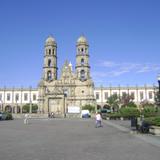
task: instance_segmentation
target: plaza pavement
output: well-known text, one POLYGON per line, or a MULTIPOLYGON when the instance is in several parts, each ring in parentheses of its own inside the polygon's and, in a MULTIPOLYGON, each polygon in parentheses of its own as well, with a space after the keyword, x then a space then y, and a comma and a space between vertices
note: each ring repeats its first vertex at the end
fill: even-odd
POLYGON ((50 120, 44 119, 38 119, 30 120, 30 125, 24 125, 22 119, 17 120, 9 121, 0 121, 0 160, 159 160, 160 158, 160 137, 157 137, 149 135, 131 134, 130 132, 129 123, 119 121, 103 121, 103 128, 95 128, 93 119, 54 119, 50 120), (148 141, 146 140, 151 139, 148 141))

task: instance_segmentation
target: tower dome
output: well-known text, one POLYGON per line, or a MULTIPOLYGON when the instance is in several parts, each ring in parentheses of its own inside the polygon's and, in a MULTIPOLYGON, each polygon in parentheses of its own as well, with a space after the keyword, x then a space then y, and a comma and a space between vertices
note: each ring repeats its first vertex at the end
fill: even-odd
POLYGON ((56 40, 51 36, 49 36, 46 40, 45 44, 48 45, 56 45, 56 40))
POLYGON ((87 40, 84 36, 80 36, 77 41, 77 44, 88 44, 87 40))

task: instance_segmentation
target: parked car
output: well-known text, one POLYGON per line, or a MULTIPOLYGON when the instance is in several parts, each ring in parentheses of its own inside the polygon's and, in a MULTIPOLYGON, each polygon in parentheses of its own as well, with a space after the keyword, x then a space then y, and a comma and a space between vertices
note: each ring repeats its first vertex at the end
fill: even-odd
POLYGON ((91 116, 89 110, 82 110, 81 113, 81 117, 84 118, 90 118, 91 116))
POLYGON ((0 120, 12 120, 13 118, 11 113, 5 112, 0 112, 0 120))
POLYGON ((0 120, 6 120, 7 116, 8 115, 4 112, 0 112, 0 120))
POLYGON ((101 109, 100 114, 101 112, 102 119, 106 119, 107 117, 108 109, 101 109))

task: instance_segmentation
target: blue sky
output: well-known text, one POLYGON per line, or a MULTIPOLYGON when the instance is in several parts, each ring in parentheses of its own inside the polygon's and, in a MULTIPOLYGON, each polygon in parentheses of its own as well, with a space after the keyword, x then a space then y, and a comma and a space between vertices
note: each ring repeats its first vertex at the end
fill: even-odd
POLYGON ((85 35, 90 45, 90 55, 91 75, 95 83, 95 86, 107 86, 112 84, 112 86, 123 85, 123 86, 128 85, 133 86, 137 84, 140 85, 157 83, 157 75, 160 71, 160 0, 75 0, 0 0, 0 87, 6 86, 7 87, 27 87, 29 86, 36 87, 42 75, 43 59, 43 53, 45 39, 51 34, 55 37, 58 45, 58 64, 59 72, 65 60, 71 61, 75 67, 76 41, 81 34, 85 35))

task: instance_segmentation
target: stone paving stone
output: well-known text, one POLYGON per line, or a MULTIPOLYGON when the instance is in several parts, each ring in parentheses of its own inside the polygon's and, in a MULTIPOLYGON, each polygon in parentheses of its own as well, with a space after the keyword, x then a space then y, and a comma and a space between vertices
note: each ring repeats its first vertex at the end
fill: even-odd
POLYGON ((103 122, 103 128, 95 128, 95 123, 93 119, 61 119, 45 120, 30 120, 29 125, 24 125, 22 118, 21 120, 5 121, 0 121, 0 160, 151 160, 159 160, 160 154, 160 148, 137 137, 131 134, 127 130, 123 131, 110 124, 103 122))

